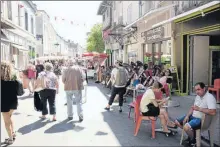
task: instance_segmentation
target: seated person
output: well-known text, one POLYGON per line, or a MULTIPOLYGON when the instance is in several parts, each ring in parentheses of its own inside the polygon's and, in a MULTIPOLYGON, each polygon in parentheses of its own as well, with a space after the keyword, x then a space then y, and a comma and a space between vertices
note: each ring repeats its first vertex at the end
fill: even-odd
POLYGON ((207 91, 206 92, 205 84, 201 82, 195 84, 195 91, 197 95, 195 99, 194 105, 191 107, 187 115, 185 115, 179 118, 175 121, 176 125, 181 128, 187 133, 188 137, 188 139, 184 141, 190 145, 190 146, 194 146, 196 143, 196 142, 193 129, 194 130, 199 129, 201 126, 201 119, 203 115, 203 113, 210 115, 216 115, 216 99, 213 97, 214 96, 207 91))
POLYGON ((176 125, 173 122, 169 121, 168 113, 166 112, 164 108, 159 108, 168 100, 166 99, 160 100, 159 103, 157 101, 154 92, 159 92, 160 90, 160 84, 158 82, 154 82, 152 88, 149 88, 144 94, 141 100, 140 105, 140 111, 141 111, 143 116, 152 116, 159 117, 161 121, 160 120, 162 127, 163 125, 163 130, 165 133, 169 133, 171 132, 168 128, 168 126, 173 128, 176 125))

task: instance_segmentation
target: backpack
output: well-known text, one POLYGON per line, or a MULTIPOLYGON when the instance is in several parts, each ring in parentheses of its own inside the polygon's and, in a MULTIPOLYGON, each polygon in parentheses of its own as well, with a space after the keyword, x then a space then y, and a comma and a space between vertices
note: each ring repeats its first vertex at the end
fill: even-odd
POLYGON ((117 72, 115 80, 115 85, 118 86, 125 86, 126 85, 128 80, 128 75, 127 77, 126 71, 124 67, 119 67, 117 70, 117 72))

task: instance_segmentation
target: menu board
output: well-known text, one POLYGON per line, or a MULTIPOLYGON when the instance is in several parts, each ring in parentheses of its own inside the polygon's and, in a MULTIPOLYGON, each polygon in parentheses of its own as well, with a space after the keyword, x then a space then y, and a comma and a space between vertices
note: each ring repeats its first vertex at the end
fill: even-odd
POLYGON ((176 92, 180 93, 180 86, 178 72, 178 68, 175 66, 171 66, 168 68, 171 72, 171 77, 173 78, 172 81, 172 85, 171 83, 172 89, 171 91, 174 92, 176 92))

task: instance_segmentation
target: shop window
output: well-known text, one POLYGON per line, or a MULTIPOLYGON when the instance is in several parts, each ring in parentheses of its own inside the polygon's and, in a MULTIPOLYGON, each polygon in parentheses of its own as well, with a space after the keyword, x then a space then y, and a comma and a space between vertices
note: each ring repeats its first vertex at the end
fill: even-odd
POLYGON ((171 47, 171 41, 169 40, 167 41, 162 41, 161 48, 161 63, 164 64, 169 64, 170 66, 171 62, 171 49, 172 45, 171 47))

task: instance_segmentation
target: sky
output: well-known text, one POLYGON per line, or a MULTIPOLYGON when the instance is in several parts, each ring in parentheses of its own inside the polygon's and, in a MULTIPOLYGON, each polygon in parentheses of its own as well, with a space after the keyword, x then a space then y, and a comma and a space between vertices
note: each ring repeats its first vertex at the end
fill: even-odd
POLYGON ((79 43, 81 46, 86 47, 86 33, 89 32, 93 25, 97 23, 101 23, 102 21, 102 17, 97 15, 98 8, 101 1, 32 1, 37 5, 37 9, 46 11, 50 18, 50 20, 58 34, 62 37, 67 40, 69 39, 75 42, 75 43, 79 43), (71 20, 72 22, 74 24, 71 24, 71 20), (55 22, 55 18, 56 16, 56 20, 55 22))

